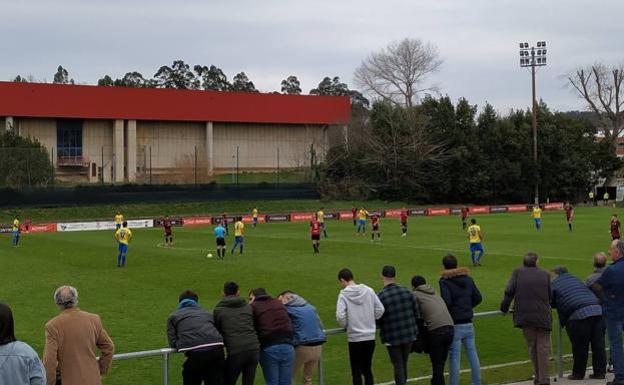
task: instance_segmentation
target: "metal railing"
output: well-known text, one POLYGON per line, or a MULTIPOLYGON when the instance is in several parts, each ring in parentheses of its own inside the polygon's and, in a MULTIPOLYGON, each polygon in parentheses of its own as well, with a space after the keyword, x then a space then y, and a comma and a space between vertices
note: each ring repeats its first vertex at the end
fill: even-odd
MULTIPOLYGON (((169 361, 170 355, 178 353, 176 349, 166 348, 151 350, 117 354, 113 355, 113 360, 124 360, 140 358, 153 357, 162 356, 162 367, 163 385, 169 385, 169 361)), ((562 341, 562 333, 563 329, 558 321, 556 321, 556 344, 557 346, 555 359, 557 371, 557 377, 563 378, 563 358, 564 360, 562 341)), ((317 377, 319 385, 324 385, 324 369, 322 352, 317 368, 317 377)), ((500 311, 488 311, 474 314, 474 318, 482 318, 505 315, 500 311)), ((327 336, 341 334, 347 331, 342 328, 335 328, 333 329, 325 329, 324 331, 327 336)), ((408 379, 408 381, 413 381, 417 379, 408 379)))

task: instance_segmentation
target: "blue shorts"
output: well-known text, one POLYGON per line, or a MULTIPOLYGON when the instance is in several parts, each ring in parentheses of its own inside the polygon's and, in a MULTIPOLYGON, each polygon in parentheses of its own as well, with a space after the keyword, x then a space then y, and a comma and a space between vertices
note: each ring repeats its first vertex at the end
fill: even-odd
POLYGON ((126 253, 128 249, 128 245, 123 243, 119 243, 119 252, 122 253, 126 253))
POLYGON ((243 243, 244 237, 242 236, 235 236, 235 243, 243 243))
POLYGON ((534 218, 535 223, 537 226, 541 225, 541 218, 534 218))
POLYGON ((478 251, 483 252, 484 250, 482 244, 482 243, 478 242, 480 243, 470 243, 470 252, 474 252, 478 251))
POLYGON ((359 219, 358 221, 359 225, 365 226, 364 225, 366 224, 366 220, 364 219, 359 219))
POLYGON ((121 228, 121 224, 117 223, 115 226, 115 230, 116 228, 117 230, 121 228))
POLYGON ((320 226, 323 230, 325 227, 325 222, 320 222, 320 226))

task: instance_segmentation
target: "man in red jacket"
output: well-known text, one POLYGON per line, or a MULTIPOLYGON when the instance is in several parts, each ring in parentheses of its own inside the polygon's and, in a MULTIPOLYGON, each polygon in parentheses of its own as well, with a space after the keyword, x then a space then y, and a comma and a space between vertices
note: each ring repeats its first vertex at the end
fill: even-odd
POLYGON ((253 311, 254 323, 260 344, 260 363, 266 384, 270 385, 289 384, 291 380, 292 368, 294 362, 293 329, 290 317, 285 307, 280 300, 271 297, 264 288, 256 288, 249 293, 249 301, 253 311))

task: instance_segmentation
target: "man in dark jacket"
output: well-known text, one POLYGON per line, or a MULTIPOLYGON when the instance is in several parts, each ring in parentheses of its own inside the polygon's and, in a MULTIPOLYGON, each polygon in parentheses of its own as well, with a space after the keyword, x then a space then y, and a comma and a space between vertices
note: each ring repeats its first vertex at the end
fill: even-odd
POLYGON ((282 302, 269 296, 264 288, 259 288, 250 292, 249 299, 253 312, 256 331, 261 345, 260 362, 265 380, 267 385, 290 385, 294 359, 293 336, 293 327, 287 311, 282 302))
POLYGON ((617 239, 612 242, 609 251, 613 263, 607 267, 598 280, 592 285, 592 289, 601 298, 603 306, 603 313, 609 340, 610 348, 610 353, 613 364, 615 375, 614 381, 606 384, 620 385, 624 383, 624 353, 622 343, 622 331, 624 324, 624 241, 617 239))
POLYGON ((412 281, 413 294, 417 302, 421 317, 427 330, 426 337, 426 349, 429 355, 432 367, 432 372, 431 385, 444 385, 444 369, 450 347, 453 341, 454 330, 453 321, 446 305, 442 298, 436 294, 435 289, 426 283, 426 280, 421 276, 413 276, 412 281))
POLYGON ((180 352, 184 352, 187 358, 183 365, 182 377, 185 385, 202 385, 202 380, 205 385, 223 385, 224 351, 222 337, 214 325, 213 315, 199 306, 197 294, 187 289, 179 297, 178 309, 169 316, 167 324, 167 333, 169 346, 176 349, 180 352))
POLYGON ((530 252, 524 256, 523 267, 515 269, 506 286, 504 296, 500 309, 504 313, 508 313, 513 300, 514 308, 513 318, 515 327, 522 329, 529 351, 534 371, 535 384, 539 385, 550 384, 549 373, 549 359, 550 337, 552 318, 551 314, 550 301, 551 290, 550 285, 550 277, 547 271, 537 267, 538 257, 536 253, 530 252))
POLYGON ((242 385, 253 385, 258 362, 260 345, 254 327, 253 311, 250 305, 240 297, 239 286, 234 282, 225 282, 223 290, 223 298, 216 306, 214 312, 215 323, 217 328, 221 333, 224 339, 227 352, 225 375, 225 385, 235 385, 240 374, 242 373, 242 385))
POLYGON ((440 289, 440 294, 445 303, 454 322, 454 336, 449 352, 450 385, 459 385, 459 375, 462 344, 465 347, 471 367, 471 385, 477 385, 481 384, 480 369, 480 364, 475 343, 473 322, 473 308, 480 304, 482 300, 481 294, 471 277, 467 268, 458 268, 457 258, 451 254, 447 254, 442 261, 444 268, 439 281, 440 289))
POLYGON ((416 301, 409 289, 396 284, 396 269, 392 266, 387 265, 383 267, 381 275, 384 287, 378 294, 379 299, 385 308, 385 312, 378 322, 380 329, 380 335, 382 343, 386 345, 390 359, 393 365, 395 382, 398 385, 405 385, 407 378, 407 364, 412 342, 417 338, 417 332, 416 319, 418 312, 416 301))
POLYGON ((593 373, 589 377, 593 379, 605 379, 606 363, 604 325, 602 317, 602 308, 593 292, 577 278, 568 273, 567 267, 557 266, 551 272, 552 279, 551 284, 551 307, 557 310, 561 326, 566 328, 572 347, 574 364, 572 374, 567 377, 571 380, 584 380, 588 357, 588 350, 591 342, 592 356, 592 365, 593 373))
POLYGON ((292 373, 292 383, 294 384, 297 373, 303 366, 303 372, 302 385, 312 385, 312 376, 314 368, 321 359, 322 347, 326 340, 321 321, 314 306, 310 304, 302 297, 290 291, 285 291, 277 297, 284 304, 292 322, 294 333, 293 341, 295 349, 295 360, 292 373))

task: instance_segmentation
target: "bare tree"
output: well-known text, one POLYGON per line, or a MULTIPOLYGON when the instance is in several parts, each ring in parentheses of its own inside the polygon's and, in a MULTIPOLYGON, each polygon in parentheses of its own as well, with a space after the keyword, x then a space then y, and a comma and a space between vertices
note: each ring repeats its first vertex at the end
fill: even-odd
POLYGON ((601 128, 606 140, 610 142, 615 150, 617 143, 617 138, 624 132, 624 65, 616 67, 609 68, 602 63, 598 63, 590 67, 577 69, 574 73, 570 73, 567 77, 570 85, 575 91, 587 104, 589 109, 597 115, 601 123, 601 128))
POLYGON ((360 65, 355 72, 355 83, 367 93, 378 98, 411 107, 419 93, 427 91, 436 91, 438 87, 431 85, 427 86, 423 85, 428 76, 438 71, 442 64, 437 47, 431 43, 424 43, 419 39, 406 38, 398 42, 393 42, 380 51, 371 53, 360 65))

